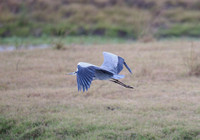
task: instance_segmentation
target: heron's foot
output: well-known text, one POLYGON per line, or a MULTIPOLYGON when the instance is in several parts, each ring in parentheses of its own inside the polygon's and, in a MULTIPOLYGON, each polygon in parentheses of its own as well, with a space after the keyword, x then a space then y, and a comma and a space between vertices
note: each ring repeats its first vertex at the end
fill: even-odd
POLYGON ((134 87, 127 85, 116 79, 110 79, 110 81, 111 81, 125 87, 126 88, 134 89, 134 87))

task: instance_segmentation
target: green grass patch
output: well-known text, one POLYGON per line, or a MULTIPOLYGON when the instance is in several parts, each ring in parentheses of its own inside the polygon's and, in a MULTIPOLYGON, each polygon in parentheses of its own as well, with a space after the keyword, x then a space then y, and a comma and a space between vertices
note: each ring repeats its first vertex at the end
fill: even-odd
POLYGON ((68 139, 77 140, 86 139, 93 140, 98 139, 102 140, 105 139, 109 140, 118 139, 123 139, 146 140, 169 139, 179 140, 177 139, 190 140, 197 140, 200 133, 199 129, 191 129, 186 126, 171 126, 163 128, 162 131, 156 134, 148 132, 133 132, 134 128, 137 131, 134 127, 127 129, 122 130, 120 125, 105 124, 97 123, 93 123, 85 122, 84 120, 75 118, 73 119, 66 118, 61 120, 55 118, 49 119, 52 117, 37 117, 37 119, 25 119, 17 120, 9 119, 5 117, 1 116, 0 119, 0 139, 50 139, 68 139))
POLYGON ((119 0, 116 2, 111 2, 108 0, 101 1, 97 0, 90 2, 88 0, 63 2, 61 1, 51 2, 42 0, 33 2, 18 0, 18 2, 13 2, 10 0, 6 2, 2 2, 0 17, 1 24, 0 25, 0 37, 10 37, 15 36, 22 37, 31 36, 40 37, 44 35, 51 36, 62 36, 68 35, 72 36, 89 35, 96 35, 114 37, 132 38, 137 39, 144 35, 159 36, 163 37, 166 35, 158 34, 161 32, 157 32, 159 29, 169 36, 181 36, 178 34, 190 36, 197 36, 200 34, 196 30, 188 33, 182 32, 180 31, 185 27, 179 27, 182 28, 174 31, 166 31, 159 28, 164 27, 168 27, 173 24, 178 24, 182 26, 186 23, 191 24, 198 24, 200 20, 200 13, 199 8, 200 2, 194 1, 189 2, 181 0, 173 1, 157 1, 153 0, 149 1, 144 0, 140 2, 134 1, 125 1, 119 0))
POLYGON ((198 23, 200 20, 200 11, 198 10, 187 10, 183 8, 173 8, 175 9, 171 9, 165 12, 164 14, 168 19, 170 21, 177 23, 177 22, 180 23, 198 23))
POLYGON ((19 120, 14 120, 10 118, 9 119, 5 117, 1 116, 0 119, 0 139, 33 139, 38 138, 46 134, 46 131, 48 131, 48 127, 54 124, 54 121, 42 118, 40 118, 36 120, 29 120, 25 119, 19 120))
POLYGON ((94 44, 111 44, 126 43, 131 42, 134 40, 130 40, 122 38, 110 37, 92 36, 75 36, 57 37, 53 37, 43 36, 39 38, 35 37, 12 37, 0 38, 0 44, 3 45, 7 45, 22 46, 36 45, 47 44, 51 45, 60 44, 66 45, 77 44, 85 45, 94 44))
POLYGON ((187 128, 181 127, 174 127, 168 128, 169 127, 163 129, 163 133, 165 136, 174 140, 180 140, 178 139, 185 140, 196 140, 199 138, 196 138, 200 135, 200 131, 199 130, 195 130, 187 128))
POLYGON ((160 30, 157 35, 157 36, 162 37, 179 37, 183 36, 198 37, 200 36, 200 24, 176 24, 172 26, 167 29, 160 29, 160 30))
POLYGON ((133 137, 132 135, 130 136, 126 136, 121 133, 117 133, 120 132, 114 127, 107 125, 91 124, 85 123, 81 120, 77 121, 71 120, 54 120, 56 119, 50 120, 39 117, 37 120, 29 120, 25 119, 21 120, 16 120, 8 119, 4 117, 0 116, 0 139, 49 139, 47 138, 55 139, 62 139, 60 138, 69 139, 101 139, 109 139, 126 138, 133 137))

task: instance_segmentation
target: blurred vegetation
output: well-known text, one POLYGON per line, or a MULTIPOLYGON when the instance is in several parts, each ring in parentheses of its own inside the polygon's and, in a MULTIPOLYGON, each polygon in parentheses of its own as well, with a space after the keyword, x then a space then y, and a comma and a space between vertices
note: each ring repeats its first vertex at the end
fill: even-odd
POLYGON ((191 45, 191 50, 189 51, 189 55, 186 55, 182 58, 184 58, 185 65, 188 70, 188 75, 191 76, 195 76, 199 77, 200 75, 200 56, 195 47, 193 43, 191 45))
POLYGON ((35 37, 31 36, 25 37, 18 37, 14 36, 12 37, 8 37, 0 38, 0 44, 2 45, 6 45, 23 46, 36 45, 47 44, 56 46, 68 44, 69 45, 79 44, 83 45, 100 44, 114 44, 129 43, 133 42, 133 40, 129 40, 122 38, 118 38, 102 36, 86 36, 80 35, 82 36, 75 36, 59 37, 55 37, 45 36, 35 37))
POLYGON ((100 140, 105 140, 103 139, 111 140, 115 139, 146 140, 168 139, 179 140, 198 140, 199 131, 186 126, 173 126, 165 127, 159 131, 162 131, 156 135, 149 132, 142 133, 130 132, 130 131, 124 134, 123 131, 127 129, 131 129, 130 127, 124 126, 113 125, 113 126, 98 124, 88 124, 80 120, 70 121, 68 120, 59 120, 43 117, 38 118, 38 120, 30 120, 26 119, 22 120, 15 120, 11 118, 7 118, 3 116, 0 116, 0 139, 10 140, 11 139, 20 139, 24 140, 31 139, 36 139, 40 140, 45 139, 61 139, 80 140, 84 139, 93 140, 99 139, 100 140), (80 121, 82 122, 76 122, 80 121))
POLYGON ((0 37, 20 36, 21 37, 33 36, 38 37, 46 35, 49 36, 62 36, 71 35, 75 36, 80 35, 94 35, 116 37, 121 37, 133 39, 144 38, 142 37, 150 36, 160 38, 160 37, 183 36, 200 37, 200 0, 125 0, 60 0, 56 1, 48 0, 1 0, 0 5, 0 37))

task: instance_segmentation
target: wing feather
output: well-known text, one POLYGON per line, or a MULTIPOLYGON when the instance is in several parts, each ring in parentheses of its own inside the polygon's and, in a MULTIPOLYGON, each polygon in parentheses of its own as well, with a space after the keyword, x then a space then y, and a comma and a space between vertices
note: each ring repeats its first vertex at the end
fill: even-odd
POLYGON ((78 83, 77 84, 79 85, 80 89, 79 91, 81 91, 83 88, 84 83, 83 82, 81 76, 77 74, 77 79, 78 83))
POLYGON ((82 78, 80 76, 81 81, 81 85, 84 93, 85 90, 85 84, 82 78))
POLYGON ((81 87, 80 80, 79 76, 77 74, 77 81, 78 91, 81 91, 81 87))
POLYGON ((82 80, 84 84, 84 86, 83 86, 87 92, 88 88, 88 84, 86 80, 86 77, 82 78, 82 80))
POLYGON ((101 68, 113 73, 114 74, 118 74, 122 71, 123 67, 124 64, 125 66, 128 70, 131 74, 132 73, 131 70, 125 62, 125 60, 121 57, 111 53, 105 52, 103 52, 104 57, 104 61, 100 68, 101 68))
POLYGON ((78 65, 77 68, 78 68, 77 75, 77 79, 78 91, 84 90, 83 91, 83 92, 88 90, 89 89, 94 76, 95 71, 96 67, 94 66, 83 67, 80 65, 78 65))
POLYGON ((104 57, 104 61, 102 65, 99 67, 101 68, 111 72, 114 74, 118 73, 117 72, 117 68, 116 70, 118 61, 118 56, 115 55, 107 52, 103 52, 104 57))
POLYGON ((87 84, 87 87, 89 90, 91 82, 88 82, 92 80, 93 79, 90 79, 88 74, 86 72, 85 80, 87 84))

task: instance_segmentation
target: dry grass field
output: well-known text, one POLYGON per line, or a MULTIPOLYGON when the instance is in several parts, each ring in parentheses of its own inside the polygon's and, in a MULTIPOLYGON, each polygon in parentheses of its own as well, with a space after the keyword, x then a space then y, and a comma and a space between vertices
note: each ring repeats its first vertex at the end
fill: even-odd
POLYGON ((157 139, 175 140, 182 139, 188 140, 196 139, 200 139, 200 78, 198 77, 200 48, 200 42, 196 41, 181 41, 165 41, 146 43, 135 42, 135 43, 115 45, 77 45, 65 46, 64 50, 49 49, 37 50, 20 50, 9 52, 0 52, 0 139, 81 139, 95 139, 124 139, 148 140, 157 139), (78 92, 76 81, 76 77, 64 74, 75 71, 77 63, 81 61, 101 65, 103 61, 102 51, 108 51, 123 57, 132 70, 134 75, 130 75, 126 69, 121 72, 127 76, 121 81, 129 85, 135 86, 134 89, 127 89, 116 84, 106 81, 93 81, 91 87, 88 92, 78 92))

